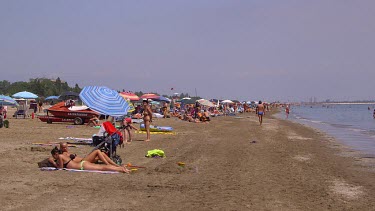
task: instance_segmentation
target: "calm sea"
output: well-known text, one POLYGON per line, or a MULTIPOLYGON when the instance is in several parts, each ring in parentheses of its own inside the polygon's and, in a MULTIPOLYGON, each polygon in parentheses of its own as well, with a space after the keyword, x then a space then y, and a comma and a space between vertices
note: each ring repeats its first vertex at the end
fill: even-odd
MULTIPOLYGON (((366 153, 375 154, 375 120, 373 117, 374 105, 362 104, 333 104, 329 105, 301 106, 292 106, 291 111, 289 115, 289 119, 321 130, 334 137, 339 141, 352 148, 366 153)), ((284 111, 278 114, 278 118, 286 118, 284 111)))

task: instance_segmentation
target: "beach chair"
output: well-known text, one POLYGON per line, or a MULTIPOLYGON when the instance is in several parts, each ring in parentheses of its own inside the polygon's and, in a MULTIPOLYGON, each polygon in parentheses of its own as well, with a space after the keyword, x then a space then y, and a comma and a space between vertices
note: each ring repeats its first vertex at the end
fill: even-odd
POLYGON ((25 119, 27 115, 26 110, 17 110, 14 115, 16 119, 21 118, 21 117, 25 119))
POLYGON ((100 130, 104 130, 105 131, 102 136, 93 136, 93 145, 96 147, 92 150, 100 149, 103 153, 104 152, 116 163, 120 165, 121 165, 122 161, 122 160, 119 155, 116 154, 116 152, 117 146, 123 143, 123 137, 121 132, 114 127, 110 121, 105 121, 107 122, 102 123, 100 130))

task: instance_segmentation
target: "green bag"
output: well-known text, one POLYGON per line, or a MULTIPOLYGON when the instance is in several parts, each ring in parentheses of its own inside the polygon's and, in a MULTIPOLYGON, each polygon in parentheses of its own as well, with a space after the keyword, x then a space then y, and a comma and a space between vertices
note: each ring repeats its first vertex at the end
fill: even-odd
POLYGON ((149 150, 147 153, 146 157, 150 158, 151 157, 166 157, 164 151, 159 149, 155 149, 153 150, 149 150))

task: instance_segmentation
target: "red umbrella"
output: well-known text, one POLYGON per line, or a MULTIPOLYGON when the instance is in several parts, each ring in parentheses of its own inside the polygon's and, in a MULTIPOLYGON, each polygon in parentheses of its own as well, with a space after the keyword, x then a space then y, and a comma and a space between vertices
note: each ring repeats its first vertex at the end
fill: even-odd
POLYGON ((152 93, 147 93, 149 94, 145 94, 140 97, 143 99, 150 99, 155 100, 159 99, 160 96, 152 93))
POLYGON ((130 92, 120 92, 122 93, 118 93, 125 99, 129 99, 131 101, 137 101, 141 99, 135 94, 130 92))

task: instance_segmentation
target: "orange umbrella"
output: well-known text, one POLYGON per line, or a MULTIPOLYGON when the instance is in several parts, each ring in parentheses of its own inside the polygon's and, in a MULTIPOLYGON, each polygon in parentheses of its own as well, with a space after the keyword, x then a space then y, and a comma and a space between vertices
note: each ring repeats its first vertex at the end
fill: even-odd
POLYGON ((147 99, 156 100, 160 98, 160 96, 156 94, 150 93, 146 94, 145 94, 140 97, 143 99, 147 99))
POLYGON ((131 101, 137 101, 141 99, 135 94, 130 92, 120 92, 122 93, 118 93, 125 99, 129 99, 131 101))

